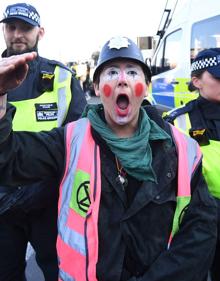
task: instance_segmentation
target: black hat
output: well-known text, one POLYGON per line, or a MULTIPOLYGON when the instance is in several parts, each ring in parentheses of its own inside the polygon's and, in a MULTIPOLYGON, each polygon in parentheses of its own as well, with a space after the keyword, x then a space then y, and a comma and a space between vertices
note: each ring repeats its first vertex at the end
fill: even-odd
POLYGON ((206 49, 199 52, 193 61, 191 67, 191 72, 193 75, 193 72, 200 70, 208 71, 212 76, 216 78, 220 78, 220 48, 209 48, 211 49, 206 49))
POLYGON ((108 62, 118 59, 129 59, 134 61, 140 65, 147 76, 147 77, 150 83, 151 79, 151 72, 149 68, 145 62, 140 49, 138 47, 132 40, 126 37, 114 37, 106 42, 101 51, 99 57, 96 69, 95 70, 93 77, 93 81, 95 81, 98 74, 104 65, 108 62))
POLYGON ((40 26, 40 16, 36 9, 32 5, 24 3, 15 3, 17 4, 8 5, 3 15, 3 19, 0 22, 4 22, 2 23, 8 22, 14 19, 19 19, 28 23, 31 25, 36 26, 40 26))

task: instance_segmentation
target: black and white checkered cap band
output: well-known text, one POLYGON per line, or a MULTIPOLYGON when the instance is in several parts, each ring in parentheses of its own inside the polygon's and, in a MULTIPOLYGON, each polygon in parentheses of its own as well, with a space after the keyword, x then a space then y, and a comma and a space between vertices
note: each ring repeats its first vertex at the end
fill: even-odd
POLYGON ((192 63, 191 67, 191 71, 195 71, 204 69, 215 66, 220 65, 220 56, 215 56, 207 58, 206 58, 199 60, 196 61, 192 63))
POLYGON ((18 5, 15 9, 15 7, 11 7, 4 12, 4 18, 7 19, 8 17, 19 16, 25 17, 30 19, 37 23, 40 27, 40 18, 39 14, 24 7, 18 7, 18 5))

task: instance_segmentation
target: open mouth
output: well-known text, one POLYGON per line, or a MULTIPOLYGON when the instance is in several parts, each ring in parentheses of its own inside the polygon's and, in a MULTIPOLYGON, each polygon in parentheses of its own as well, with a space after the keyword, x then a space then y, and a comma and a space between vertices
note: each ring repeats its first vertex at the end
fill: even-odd
POLYGON ((120 94, 117 98, 116 103, 118 107, 122 110, 128 109, 127 108, 129 104, 129 100, 127 96, 128 95, 123 94, 120 94))
POLYGON ((125 94, 122 94, 118 95, 116 102, 117 108, 117 113, 122 116, 126 115, 128 113, 129 103, 129 99, 127 95, 125 94))

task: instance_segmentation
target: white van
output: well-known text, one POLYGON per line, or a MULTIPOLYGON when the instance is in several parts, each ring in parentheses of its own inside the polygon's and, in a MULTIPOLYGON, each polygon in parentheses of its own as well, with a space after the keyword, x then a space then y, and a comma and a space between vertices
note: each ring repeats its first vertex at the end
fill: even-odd
POLYGON ((190 78, 190 65, 192 60, 199 51, 206 48, 215 47, 220 47, 220 0, 178 0, 175 10, 163 36, 161 38, 151 61, 152 76, 152 97, 156 104, 164 110, 168 110, 172 108, 177 107, 184 104, 198 95, 194 92, 192 93, 188 91, 188 85, 190 78))

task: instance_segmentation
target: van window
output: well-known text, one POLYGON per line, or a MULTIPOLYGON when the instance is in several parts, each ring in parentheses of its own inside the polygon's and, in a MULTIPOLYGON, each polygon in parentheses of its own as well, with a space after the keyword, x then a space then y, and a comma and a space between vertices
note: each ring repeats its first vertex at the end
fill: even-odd
POLYGON ((216 16, 211 18, 197 22, 197 23, 193 24, 192 28, 191 43, 191 53, 190 51, 191 57, 191 62, 198 52, 206 48, 220 47, 220 27, 219 29, 220 23, 220 16, 216 16))
POLYGON ((180 41, 182 34, 182 30, 178 30, 174 32, 173 32, 167 36, 161 45, 154 60, 151 65, 152 69, 152 73, 153 75, 157 74, 173 69, 177 66, 179 55, 180 57, 180 41))
POLYGON ((158 50, 156 57, 155 56, 153 63, 152 61, 151 66, 152 74, 154 75, 162 72, 163 62, 163 54, 164 44, 161 44, 158 50))

